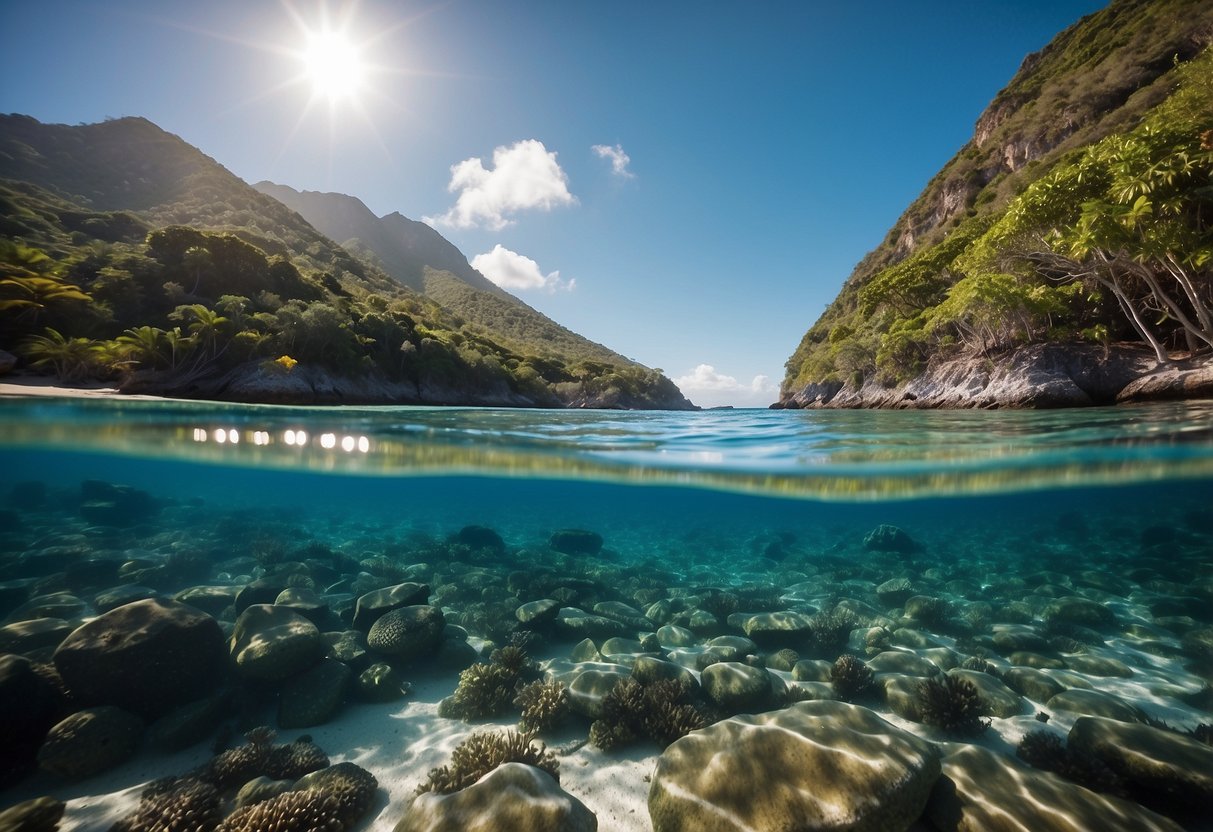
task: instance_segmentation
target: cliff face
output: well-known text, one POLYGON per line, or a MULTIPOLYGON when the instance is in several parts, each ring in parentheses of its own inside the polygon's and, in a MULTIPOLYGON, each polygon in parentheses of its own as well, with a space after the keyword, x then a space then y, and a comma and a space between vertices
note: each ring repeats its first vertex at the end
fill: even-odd
MULTIPOLYGON (((864 257, 845 282, 837 298, 807 332, 787 363, 779 403, 792 406, 822 399, 805 391, 844 388, 869 391, 857 399, 842 398, 856 406, 889 402, 875 390, 895 388, 909 379, 898 341, 940 302, 965 273, 953 260, 962 250, 957 240, 974 240, 1003 217, 1010 203, 1063 162, 1108 137, 1133 131, 1168 101, 1176 90, 1181 68, 1202 55, 1213 40, 1213 6, 1202 0, 1115 0, 1107 8, 1077 21, 1041 50, 1026 57, 1014 77, 977 118, 972 138, 934 177, 888 232, 883 243, 864 257), (912 283, 910 290, 889 303, 887 292, 875 301, 875 285, 892 285, 899 291, 912 283)), ((1091 316, 1112 338, 1134 339, 1134 333, 1099 310, 1091 316)), ((921 353, 910 374, 927 371, 928 359, 939 352, 934 343, 921 353)))

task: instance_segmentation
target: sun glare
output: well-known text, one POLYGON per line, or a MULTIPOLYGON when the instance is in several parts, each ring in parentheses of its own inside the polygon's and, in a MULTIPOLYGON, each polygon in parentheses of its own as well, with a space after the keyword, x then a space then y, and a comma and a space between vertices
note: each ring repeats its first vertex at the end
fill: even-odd
POLYGON ((365 74, 365 69, 358 49, 341 34, 332 32, 309 33, 307 46, 302 53, 306 74, 315 95, 325 98, 332 103, 354 99, 362 86, 365 74))

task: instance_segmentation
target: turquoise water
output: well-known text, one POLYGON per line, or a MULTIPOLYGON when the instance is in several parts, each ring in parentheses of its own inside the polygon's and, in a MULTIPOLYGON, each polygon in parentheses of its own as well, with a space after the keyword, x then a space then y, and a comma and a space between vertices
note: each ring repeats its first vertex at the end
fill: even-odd
MULTIPOLYGON (((1213 614, 1213 401, 1064 411, 728 411, 653 413, 405 408, 293 408, 192 402, 33 398, 0 398, 0 563, 0 624, 29 620, 23 601, 68 592, 80 606, 60 613, 72 626, 101 611, 106 592, 136 583, 165 596, 196 585, 240 587, 257 578, 290 573, 332 606, 327 630, 348 628, 356 592, 408 579, 431 581, 434 603, 477 644, 503 642, 517 636, 516 606, 555 593, 563 605, 589 610, 606 601, 646 610, 655 599, 691 598, 730 609, 816 613, 845 603, 862 612, 854 624, 918 628, 930 643, 989 660, 994 674, 1017 662, 992 639, 1001 627, 1033 627, 1050 640, 1046 658, 1074 677, 1095 656, 1133 664, 1132 679, 1086 679, 1180 729, 1213 721, 1201 689, 1213 676, 1207 645, 1213 614), (1041 615, 1053 598, 1090 597, 1114 611, 1111 629, 1049 627, 1041 615), (915 621, 875 588, 891 578, 908 578, 917 593, 944 598, 954 622, 915 621), (111 515, 88 508, 87 481, 129 486, 147 496, 111 515), (553 552, 552 533, 570 527, 600 534, 602 549, 588 554, 553 552), (472 524, 493 529, 506 544, 497 552, 461 547, 453 536, 472 524), (873 549, 864 538, 882 523, 899 527, 914 543, 904 551, 873 549), (92 571, 62 565, 66 549, 75 557, 112 563, 92 571), (1022 603, 1016 618, 1000 617, 1004 607, 1022 603)), ((1022 716, 994 722, 996 750, 1009 754, 1046 702, 1024 700, 1022 716)), ((537 658, 563 659, 578 639, 565 631, 528 641, 537 658)), ((636 638, 667 623, 686 625, 688 604, 673 603, 674 612, 625 633, 636 638)), ((395 791, 379 816, 356 829, 389 829, 400 812, 395 791)), ((741 633, 723 614, 700 638, 741 633)), ((433 702, 455 689, 456 670, 435 682, 433 702)), ((910 647, 886 641, 867 642, 868 655, 910 647)), ((53 645, 29 648, 30 660, 49 661, 53 645)), ((832 661, 842 646, 825 656, 798 644, 803 657, 832 661)), ((215 614, 229 631, 237 613, 230 607, 215 614)), ((420 772, 440 762, 419 747, 420 772)), ((862 627, 845 649, 864 653, 862 627)), ((1053 725, 1068 728, 1074 717, 1056 713, 1053 725)), ((588 720, 567 730, 584 740, 588 720)), ((874 702, 881 716, 897 721, 899 715, 874 702)), ((618 828, 647 829, 644 818, 618 828)))

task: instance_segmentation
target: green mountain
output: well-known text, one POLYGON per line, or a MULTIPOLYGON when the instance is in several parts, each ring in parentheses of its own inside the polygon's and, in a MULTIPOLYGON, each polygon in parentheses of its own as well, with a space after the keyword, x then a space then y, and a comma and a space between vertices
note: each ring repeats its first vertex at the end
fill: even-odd
MULTIPOLYGON (((384 271, 400 264, 391 257, 372 262, 334 242, 281 202, 251 187, 195 148, 144 119, 127 118, 80 126, 43 124, 25 115, 0 116, 0 349, 16 354, 26 367, 72 379, 103 378, 132 390, 252 401, 406 403, 691 408, 669 379, 602 348, 564 351, 491 328, 450 310, 427 283, 430 270, 487 297, 496 289, 469 270, 465 259, 439 237, 413 228, 414 250, 426 254, 413 286, 384 271)), ((384 234, 405 255, 410 237, 385 219, 384 234)))
POLYGON ((466 257, 432 227, 394 212, 379 218, 358 199, 343 194, 300 191, 264 180, 253 186, 297 212, 320 232, 380 266, 384 271, 404 285, 442 305, 444 309, 483 329, 505 344, 554 359, 572 362, 587 360, 628 364, 625 358, 568 330, 488 280, 470 265, 466 257))
POLYGON ((881 406, 914 403, 988 404, 1078 403, 1082 396, 1033 399, 1027 383, 1016 396, 988 385, 1035 377, 1070 381, 1092 401, 1113 400, 1142 366, 1202 363, 1213 342, 1213 278, 1210 273, 1213 153, 1213 6, 1203 0, 1117 0, 1062 32, 1042 50, 1030 55, 977 121, 973 137, 929 183, 876 248, 859 263, 832 304, 808 331, 786 365, 780 406, 881 406), (1077 358, 1082 366, 1045 368, 1077 358))

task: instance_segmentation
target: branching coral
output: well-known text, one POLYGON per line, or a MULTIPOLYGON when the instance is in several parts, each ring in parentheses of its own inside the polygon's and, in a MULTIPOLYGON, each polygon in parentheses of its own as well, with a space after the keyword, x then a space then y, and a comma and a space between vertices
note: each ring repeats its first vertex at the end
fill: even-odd
POLYGON ((874 687, 874 675, 865 662, 853 655, 844 654, 835 661, 831 668, 831 683, 835 692, 843 701, 851 702, 872 691, 874 687))
POLYGON ((684 679, 661 679, 645 686, 630 678, 618 683, 603 700, 603 716, 591 725, 589 740, 592 744, 604 750, 620 747, 644 738, 652 739, 663 748, 682 736, 707 724, 707 718, 691 701, 691 685, 684 679))
POLYGON ((473 784, 490 771, 507 762, 519 762, 542 769, 559 782, 559 763, 542 742, 536 743, 531 734, 509 730, 501 732, 488 732, 474 733, 454 750, 450 765, 431 770, 427 781, 418 786, 417 793, 435 792, 445 794, 456 792, 473 784))
POLYGON ((1033 767, 1051 772, 1094 791, 1121 796, 1126 796, 1125 784, 1119 776, 1098 759, 1073 751, 1057 732, 1044 729, 1029 732, 1022 738, 1016 750, 1017 756, 1033 767))
POLYGON ((440 704, 439 714, 443 717, 469 719, 493 717, 504 713, 514 701, 517 687, 525 674, 531 670, 532 664, 525 651, 515 646, 506 646, 493 651, 489 663, 477 662, 460 673, 459 681, 454 693, 440 704))
POLYGON ((248 744, 221 753, 195 772, 195 776, 221 789, 237 787, 255 777, 265 775, 277 780, 284 779, 294 780, 310 772, 326 767, 329 761, 322 750, 308 740, 302 740, 282 745, 274 745, 275 733, 267 727, 259 727, 245 734, 248 744))
POLYGON ((520 688, 513 704, 522 710, 519 726, 524 732, 541 733, 550 730, 564 720, 568 713, 568 695, 566 687, 558 682, 546 683, 542 681, 535 681, 520 688))
POLYGON ((296 791, 308 789, 320 791, 334 799, 337 805, 336 816, 345 826, 350 827, 361 818, 370 806, 378 786, 378 781, 370 772, 350 762, 342 762, 308 774, 298 780, 294 787, 296 791))
POLYGON ((810 630, 809 639, 811 650, 816 656, 836 656, 847 646, 852 628, 857 627, 857 619, 852 612, 844 608, 837 608, 830 612, 816 613, 810 617, 810 630))
POLYGON ((154 782, 143 792, 138 809, 112 826, 109 832, 212 832, 223 818, 219 791, 211 784, 193 778, 172 778, 154 782))
POLYGON ((975 685, 970 681, 957 677, 945 675, 938 679, 927 679, 920 683, 918 688, 920 712, 924 723, 940 729, 951 735, 965 737, 978 735, 990 727, 990 721, 982 717, 986 707, 975 685))
POLYGON ((270 829, 279 832, 341 832, 348 827, 341 821, 341 807, 336 798, 318 789, 307 789, 285 793, 269 800, 236 810, 216 828, 216 832, 265 832, 270 829))

